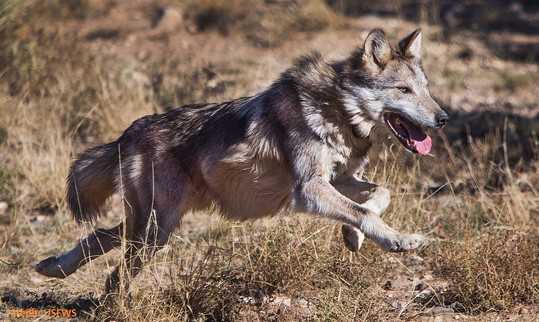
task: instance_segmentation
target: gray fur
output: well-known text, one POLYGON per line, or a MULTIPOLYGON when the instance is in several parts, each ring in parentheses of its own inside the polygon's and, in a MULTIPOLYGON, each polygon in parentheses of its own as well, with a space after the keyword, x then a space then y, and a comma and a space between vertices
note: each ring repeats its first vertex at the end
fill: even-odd
MULTIPOLYGON (((244 220, 284 213, 304 212, 341 221, 346 246, 357 252, 365 235, 389 251, 407 251, 418 247, 422 240, 420 235, 398 233, 379 218, 390 202, 389 190, 361 180, 369 148, 376 143, 374 133, 385 130, 382 113, 387 110, 400 112, 422 127, 436 128, 435 116, 443 112, 429 96, 426 81, 419 60, 414 56, 418 51, 418 44, 402 42, 395 50, 382 30, 374 30, 367 38, 365 44, 344 60, 326 63, 318 53, 302 57, 265 91, 257 95, 220 104, 205 104, 185 106, 163 114, 150 115, 137 120, 116 141, 83 153, 73 165, 68 180, 68 202, 75 219, 80 222, 97 220, 100 206, 115 192, 123 193, 127 218, 125 233, 122 225, 106 230, 98 230, 83 240, 70 252, 44 260, 36 266, 37 271, 47 276, 64 277, 74 272, 86 262, 118 245, 122 231, 127 236, 129 247, 126 257, 129 271, 135 276, 146 258, 141 252, 145 245, 154 250, 166 243, 172 230, 178 226, 184 213, 191 211, 215 210, 226 218, 244 220), (405 96, 394 89, 404 83, 413 88, 416 94, 405 96)), ((107 291, 118 290, 119 265, 107 280, 107 291)), ((415 31, 408 41, 420 40, 420 31, 415 31)))

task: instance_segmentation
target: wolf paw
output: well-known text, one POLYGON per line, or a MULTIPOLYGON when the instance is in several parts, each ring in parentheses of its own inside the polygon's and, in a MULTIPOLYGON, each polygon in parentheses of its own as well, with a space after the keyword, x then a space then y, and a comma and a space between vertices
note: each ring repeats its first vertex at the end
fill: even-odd
POLYGON ((342 232, 344 245, 351 251, 354 252, 358 252, 360 249, 365 238, 365 236, 359 229, 352 227, 348 225, 343 225, 341 229, 342 232))
POLYGON ((68 276, 70 274, 66 274, 62 268, 59 264, 60 260, 58 256, 52 256, 47 258, 36 264, 35 269, 37 272, 45 276, 50 277, 60 278, 62 279, 68 276))
POLYGON ((398 234, 386 244, 382 246, 386 251, 395 252, 405 252, 410 251, 419 247, 424 241, 424 237, 418 234, 398 234))

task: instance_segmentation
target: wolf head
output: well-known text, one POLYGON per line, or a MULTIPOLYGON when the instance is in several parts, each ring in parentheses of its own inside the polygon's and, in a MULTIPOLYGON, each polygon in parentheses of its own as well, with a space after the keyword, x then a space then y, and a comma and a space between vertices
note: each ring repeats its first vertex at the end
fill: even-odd
POLYGON ((366 37, 363 48, 358 48, 347 60, 342 84, 344 91, 344 106, 353 126, 361 135, 368 136, 373 128, 377 128, 381 126, 387 127, 404 146, 409 151, 423 155, 429 154, 432 146, 431 138, 423 130, 427 128, 441 128, 448 122, 448 116, 430 96, 428 83, 423 70, 420 57, 421 41, 421 29, 416 30, 400 41, 396 47, 392 46, 385 32, 380 29, 375 29, 366 37))

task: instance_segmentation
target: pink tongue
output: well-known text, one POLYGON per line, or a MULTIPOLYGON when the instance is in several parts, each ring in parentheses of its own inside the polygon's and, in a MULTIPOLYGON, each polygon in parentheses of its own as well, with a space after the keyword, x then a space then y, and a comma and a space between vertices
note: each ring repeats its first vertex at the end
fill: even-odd
POLYGON ((428 154, 430 151, 432 147, 432 141, 430 136, 426 135, 426 138, 421 141, 415 141, 415 147, 418 153, 419 154, 423 156, 428 154))
POLYGON ((402 123, 406 128, 408 132, 410 144, 411 146, 415 146, 416 151, 421 155, 427 155, 430 151, 432 147, 432 141, 431 137, 424 132, 417 126, 404 120, 402 123))

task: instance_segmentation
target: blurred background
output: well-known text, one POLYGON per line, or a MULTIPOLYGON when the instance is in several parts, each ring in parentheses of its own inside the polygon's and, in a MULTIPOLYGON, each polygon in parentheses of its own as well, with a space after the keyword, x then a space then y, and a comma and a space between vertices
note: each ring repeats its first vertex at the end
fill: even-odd
MULTIPOLYGON (((86 318, 147 320, 149 313, 154 319, 231 320, 388 320, 462 316, 488 320, 504 317, 533 318, 537 312, 539 276, 538 192, 539 126, 539 1, 433 0, 295 0, 0 0, 0 260, 1 315, 10 308, 74 307, 88 312, 86 318), (183 227, 171 243, 175 248, 158 256, 157 265, 139 279, 142 284, 129 305, 112 308, 98 299, 109 265, 108 260, 85 267, 86 272, 61 281, 46 279, 33 272, 32 265, 39 259, 66 250, 91 227, 78 228, 67 213, 64 199, 65 179, 71 161, 81 150, 116 139, 133 120, 146 114, 159 113, 190 103, 219 102, 256 94, 270 85, 297 57, 315 50, 331 60, 343 57, 359 46, 372 28, 384 28, 395 42, 420 26, 423 30, 423 62, 434 99, 450 114, 451 122, 435 139, 434 156, 420 160, 406 154, 391 142, 375 148, 366 178, 389 188, 394 196, 385 220, 398 229, 419 231, 431 238, 432 245, 412 256, 383 254, 370 243, 360 254, 349 254, 341 244, 338 225, 324 221, 279 218, 255 223, 226 223, 208 214, 185 218, 183 227)), ((120 198, 114 197, 100 226, 113 226, 121 215, 120 198)))

